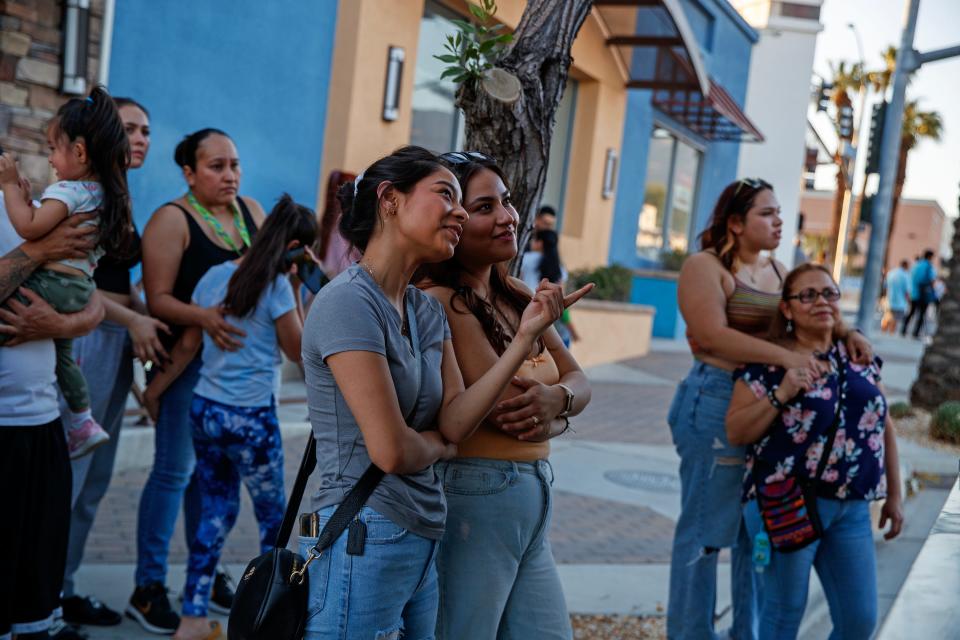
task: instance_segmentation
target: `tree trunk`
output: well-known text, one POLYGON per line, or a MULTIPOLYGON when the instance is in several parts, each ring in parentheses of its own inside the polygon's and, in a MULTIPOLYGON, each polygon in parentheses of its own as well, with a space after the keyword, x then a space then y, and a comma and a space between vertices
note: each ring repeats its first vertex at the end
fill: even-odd
POLYGON ((565 89, 571 58, 570 53, 574 39, 590 11, 594 0, 529 0, 510 45, 496 62, 496 66, 515 75, 522 86, 520 98, 512 104, 502 102, 490 96, 479 83, 465 83, 458 89, 457 104, 465 114, 465 149, 481 151, 495 158, 507 175, 515 207, 520 215, 518 239, 520 248, 525 247, 544 187, 556 110, 565 89))
POLYGON ((907 163, 909 153, 912 148, 908 139, 902 139, 899 154, 897 175, 892 199, 888 231, 887 242, 884 251, 883 268, 887 268, 889 261, 889 253, 900 200, 905 182, 907 163))
POLYGON ((845 171, 842 158, 838 154, 837 158, 836 189, 832 212, 832 221, 827 253, 826 260, 831 265, 835 265, 837 260, 841 258, 837 255, 838 247, 838 240, 841 230, 840 228, 842 220, 844 197, 847 186, 845 171))
POLYGON ((960 400, 960 217, 954 223, 954 233, 952 243, 952 256, 947 266, 949 272, 946 281, 946 292, 941 304, 936 333, 931 344, 927 347, 921 361, 917 379, 911 388, 910 399, 913 404, 928 409, 932 409, 949 400, 960 400))

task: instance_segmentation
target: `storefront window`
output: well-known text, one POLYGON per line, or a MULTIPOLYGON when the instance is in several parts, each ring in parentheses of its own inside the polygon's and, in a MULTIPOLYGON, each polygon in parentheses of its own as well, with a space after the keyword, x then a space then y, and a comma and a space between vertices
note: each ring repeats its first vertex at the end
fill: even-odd
POLYGON ((551 142, 546 179, 541 199, 541 204, 553 206, 558 214, 558 227, 562 229, 562 225, 564 214, 564 199, 567 181, 566 173, 574 121, 574 115, 578 85, 577 81, 568 79, 561 101, 558 106, 555 117, 555 122, 551 142))
POLYGON ((636 240, 637 253, 642 258, 657 259, 663 251, 688 251, 690 227, 697 189, 701 153, 662 128, 655 127, 649 147, 645 197, 639 216, 636 240))
POLYGON ((414 80, 412 116, 411 144, 421 146, 439 153, 461 148, 463 137, 463 115, 454 105, 456 86, 450 79, 439 79, 446 65, 432 56, 442 54, 446 35, 456 34, 456 25, 451 21, 459 16, 434 2, 427 2, 421 23, 414 80))

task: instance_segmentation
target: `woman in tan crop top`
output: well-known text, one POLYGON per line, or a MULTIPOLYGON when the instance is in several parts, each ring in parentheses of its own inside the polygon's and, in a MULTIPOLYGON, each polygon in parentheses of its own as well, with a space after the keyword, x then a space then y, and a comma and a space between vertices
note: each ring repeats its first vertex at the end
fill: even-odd
MULTIPOLYGON (((494 411, 470 438, 460 443, 457 458, 435 465, 443 483, 448 505, 447 525, 437 558, 440 592, 437 639, 496 638, 508 630, 511 637, 567 640, 572 634, 565 601, 549 543, 552 470, 548 464, 549 440, 569 429, 568 417, 580 413, 591 398, 587 379, 553 328, 544 335, 519 370, 494 411)), ((481 377, 497 360, 510 341, 531 293, 521 281, 507 275, 506 263, 517 255, 517 218, 502 171, 493 160, 478 153, 457 153, 441 155, 462 184, 464 207, 470 216, 452 260, 423 268, 420 286, 443 303, 452 333, 453 344, 466 386, 481 377)))
MULTIPOLYGON (((754 573, 751 563, 751 542, 742 523, 740 488, 744 472, 744 447, 731 445, 727 439, 724 420, 733 389, 732 372, 743 363, 756 362, 789 368, 804 368, 814 379, 828 368, 817 359, 788 350, 764 339, 778 307, 786 268, 774 258, 761 255, 778 248, 781 232, 780 206, 770 184, 760 179, 742 179, 728 185, 720 195, 707 229, 700 236, 701 251, 689 257, 682 267, 678 285, 679 307, 688 328, 688 337, 695 360, 693 367, 679 386, 668 414, 673 440, 680 458, 681 510, 676 527, 672 552, 666 635, 677 640, 727 637, 714 631, 718 550, 732 546, 732 638, 752 638, 755 618, 754 573)), ((858 362, 872 362, 870 345, 862 335, 841 329, 835 337, 846 338, 848 349, 858 362)))

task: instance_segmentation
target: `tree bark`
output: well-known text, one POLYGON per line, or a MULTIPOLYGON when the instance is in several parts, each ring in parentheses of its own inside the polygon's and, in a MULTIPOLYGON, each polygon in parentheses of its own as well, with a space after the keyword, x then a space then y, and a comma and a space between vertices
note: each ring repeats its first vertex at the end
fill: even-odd
POLYGON ((934 409, 945 401, 960 400, 960 217, 954 223, 954 233, 952 243, 952 256, 947 266, 948 270, 945 296, 941 303, 936 333, 931 344, 926 349, 921 361, 917 379, 911 388, 910 399, 914 405, 929 409, 934 409))
MULTIPOLYGON (((520 216, 518 239, 521 250, 526 244, 544 187, 556 110, 564 91, 572 58, 570 54, 573 42, 592 6, 594 0, 529 0, 514 35, 514 39, 496 62, 496 66, 516 75, 522 87, 521 97, 515 102, 508 104, 493 98, 484 90, 479 82, 462 84, 458 91, 457 104, 465 114, 465 149, 483 152, 495 158, 508 178, 514 205, 520 216)), ((519 259, 513 267, 518 268, 519 259)))
POLYGON ((883 267, 887 268, 889 262, 891 241, 897 216, 898 208, 905 182, 907 163, 911 146, 909 139, 902 139, 899 154, 897 176, 894 187, 894 191, 892 199, 887 241, 884 252, 883 267))
POLYGON ((831 230, 830 234, 827 255, 827 262, 831 265, 836 265, 836 260, 841 258, 837 255, 838 247, 838 239, 841 231, 840 227, 842 219, 844 198, 847 186, 844 166, 842 157, 837 155, 836 191, 833 204, 831 230))

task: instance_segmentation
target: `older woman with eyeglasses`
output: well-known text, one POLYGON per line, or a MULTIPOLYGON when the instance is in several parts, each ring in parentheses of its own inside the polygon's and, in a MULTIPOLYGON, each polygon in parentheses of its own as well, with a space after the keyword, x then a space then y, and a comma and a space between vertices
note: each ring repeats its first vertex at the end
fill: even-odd
MULTIPOLYGON (((746 361, 806 370, 813 376, 826 366, 816 359, 764 339, 780 300, 786 268, 767 254, 779 246, 782 223, 779 204, 770 183, 748 177, 729 184, 721 193, 707 228, 700 236, 701 251, 689 257, 683 265, 678 284, 679 307, 687 326, 687 337, 695 360, 692 369, 680 384, 668 414, 672 437, 680 458, 681 510, 676 527, 672 552, 667 624, 667 636, 677 640, 711 640, 723 636, 714 631, 718 556, 721 548, 732 547, 732 638, 753 638, 755 634, 754 574, 750 562, 750 542, 743 526, 739 497, 744 468, 745 449, 728 441, 723 423, 733 389, 732 372, 746 361)), ((871 362, 870 345, 861 335, 839 329, 858 362, 871 362)))
POLYGON ((726 419, 726 431, 731 444, 748 444, 743 484, 744 518, 754 547, 753 562, 758 571, 760 640, 796 638, 805 608, 811 567, 816 569, 827 598, 834 627, 831 637, 866 640, 872 635, 877 619, 877 584, 869 501, 885 499, 880 518, 881 529, 889 522, 888 540, 898 536, 903 525, 897 446, 880 377, 881 360, 877 359, 866 365, 852 364, 844 344, 834 338, 841 323, 838 302, 841 294, 826 267, 807 263, 790 272, 784 281, 784 292, 770 332, 773 342, 804 358, 815 357, 830 366, 828 374, 813 376, 808 367, 749 365, 735 372, 736 383, 726 419))

